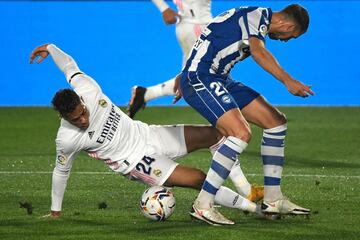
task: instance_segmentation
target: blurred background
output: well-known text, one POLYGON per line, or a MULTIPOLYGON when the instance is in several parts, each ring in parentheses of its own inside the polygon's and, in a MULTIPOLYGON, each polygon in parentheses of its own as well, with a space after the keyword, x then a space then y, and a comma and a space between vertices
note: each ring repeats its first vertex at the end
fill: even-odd
MULTIPOLYGON (((135 1, 0 1, 0 75, 0 106, 49 106, 53 94, 60 88, 68 87, 63 75, 57 68, 51 59, 46 59, 41 65, 29 65, 29 55, 36 46, 46 43, 53 43, 72 56, 77 62, 82 71, 93 77, 99 84, 106 95, 119 105, 126 105, 131 95, 131 86, 136 85, 149 86, 170 79, 181 70, 182 53, 175 36, 175 27, 164 24, 159 11, 150 0, 135 1)), ((305 99, 295 97, 288 93, 285 87, 263 70, 250 58, 236 65, 232 72, 233 77, 260 92, 272 103, 276 105, 356 106, 360 106, 360 69, 358 57, 360 53, 359 43, 360 27, 357 18, 360 1, 250 1, 212 0, 212 11, 214 16, 233 7, 244 6, 257 6, 270 7, 276 11, 291 3, 299 3, 308 9, 311 18, 309 31, 298 39, 284 43, 268 39, 266 45, 284 68, 297 79, 312 86, 316 96, 305 99)), ((149 105, 171 105, 171 96, 150 102, 149 105)), ((187 105, 182 100, 179 105, 187 105)), ((173 7, 172 1, 167 2, 173 7)))

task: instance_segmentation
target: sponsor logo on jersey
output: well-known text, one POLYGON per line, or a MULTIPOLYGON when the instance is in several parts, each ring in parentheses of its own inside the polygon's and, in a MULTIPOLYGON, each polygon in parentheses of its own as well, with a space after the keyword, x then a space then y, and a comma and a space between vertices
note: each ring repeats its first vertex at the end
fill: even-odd
POLYGON ((98 103, 99 103, 100 106, 104 108, 107 107, 108 104, 106 100, 104 99, 100 99, 98 103))
POLYGON ((231 99, 229 95, 224 95, 222 98, 222 100, 223 102, 229 104, 227 103, 231 103, 231 99))
POLYGON ((162 173, 163 172, 159 169, 154 169, 153 172, 154 175, 158 177, 161 177, 162 173))
POLYGON ((66 162, 66 156, 62 154, 59 154, 57 157, 57 161, 59 164, 64 166, 66 162))
POLYGON ((113 138, 116 132, 121 116, 116 110, 114 105, 112 105, 111 110, 107 119, 104 125, 100 135, 97 140, 96 142, 100 143, 101 144, 105 142, 105 140, 111 141, 113 138))

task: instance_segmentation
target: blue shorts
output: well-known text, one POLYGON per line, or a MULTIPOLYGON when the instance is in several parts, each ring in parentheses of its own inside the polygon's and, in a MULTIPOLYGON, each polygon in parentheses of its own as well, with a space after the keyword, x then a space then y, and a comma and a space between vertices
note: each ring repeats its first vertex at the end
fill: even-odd
POLYGON ((234 108, 238 108, 242 109, 261 94, 239 82, 236 82, 228 76, 222 76, 193 72, 183 72, 181 78, 180 85, 183 97, 187 103, 191 106, 205 118, 215 127, 218 119, 226 112, 234 108))

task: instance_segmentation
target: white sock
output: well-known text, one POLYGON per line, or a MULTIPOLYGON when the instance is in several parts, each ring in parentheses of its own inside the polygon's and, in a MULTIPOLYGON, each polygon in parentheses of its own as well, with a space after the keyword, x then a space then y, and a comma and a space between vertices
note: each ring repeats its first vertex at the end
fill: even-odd
MULTIPOLYGON (((251 193, 251 185, 248 181, 243 172, 241 168, 240 163, 237 159, 236 161, 230 172, 229 176, 235 186, 237 191, 241 196, 246 197, 251 193)), ((210 151, 213 156, 216 151, 225 141, 227 137, 223 137, 220 141, 209 148, 210 151)))
POLYGON ((169 80, 160 84, 148 87, 145 93, 144 98, 145 102, 164 96, 171 96, 175 95, 175 92, 173 90, 175 83, 175 78, 173 78, 169 80))
POLYGON ((215 196, 215 203, 219 204, 226 207, 239 209, 244 211, 255 212, 256 210, 256 204, 243 197, 230 189, 226 187, 222 186, 221 186, 217 192, 215 196))
POLYGON ((283 196, 281 190, 280 185, 282 174, 284 159, 284 152, 285 142, 284 144, 286 133, 287 127, 285 123, 284 125, 269 129, 264 129, 263 134, 261 149, 261 153, 263 161, 264 181, 264 201, 272 202, 282 198, 283 196))
POLYGON ((251 185, 248 181, 243 172, 240 166, 240 162, 237 160, 234 165, 230 172, 229 176, 237 190, 237 191, 240 195, 244 197, 248 197, 250 195, 251 191, 251 185))

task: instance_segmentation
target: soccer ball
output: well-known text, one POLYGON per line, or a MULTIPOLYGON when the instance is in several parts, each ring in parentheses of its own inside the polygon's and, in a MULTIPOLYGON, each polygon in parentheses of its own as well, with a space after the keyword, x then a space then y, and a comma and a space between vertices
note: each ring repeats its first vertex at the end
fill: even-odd
POLYGON ((175 199, 173 193, 168 189, 164 187, 160 186, 153 186, 144 191, 140 201, 140 207, 142 212, 145 217, 150 219, 154 221, 163 221, 170 217, 173 213, 176 205, 175 199))

